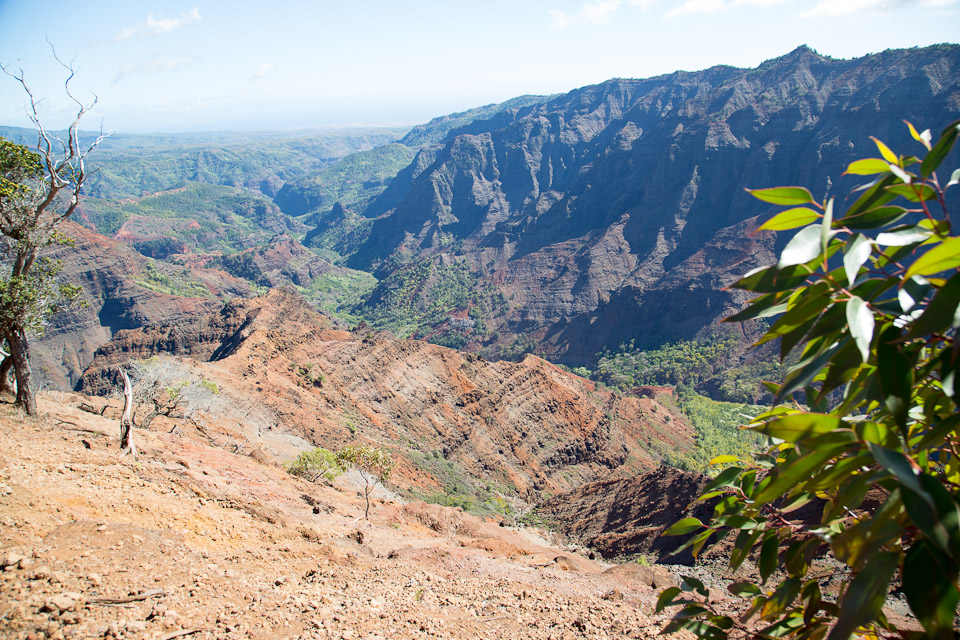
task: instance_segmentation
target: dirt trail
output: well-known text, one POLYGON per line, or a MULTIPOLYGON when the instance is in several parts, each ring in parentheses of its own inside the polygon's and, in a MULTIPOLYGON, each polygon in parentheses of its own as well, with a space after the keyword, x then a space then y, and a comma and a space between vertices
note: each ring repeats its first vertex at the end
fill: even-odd
POLYGON ((141 455, 138 461, 117 456, 117 420, 78 410, 86 396, 55 393, 40 396, 41 419, 25 419, 7 403, 0 406, 0 638, 358 638, 609 638, 654 636, 664 623, 652 614, 656 593, 634 572, 604 572, 604 566, 533 537, 436 505, 377 501, 370 523, 362 519, 362 500, 350 488, 313 485, 290 477, 276 464, 233 452, 229 425, 202 434, 188 425, 157 420, 151 430, 136 429, 141 455))

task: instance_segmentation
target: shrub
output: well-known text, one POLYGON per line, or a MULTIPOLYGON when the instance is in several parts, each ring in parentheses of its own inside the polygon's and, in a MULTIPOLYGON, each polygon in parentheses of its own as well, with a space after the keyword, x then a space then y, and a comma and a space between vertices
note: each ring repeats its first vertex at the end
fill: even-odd
POLYGON ((370 502, 370 497, 377 484, 385 485, 392 470, 393 461, 389 453, 381 449, 365 445, 343 447, 336 454, 337 463, 344 469, 356 468, 364 481, 363 493, 365 500, 365 518, 369 518, 370 502))
POLYGON ((310 451, 302 452, 292 461, 286 465, 287 471, 292 475, 305 478, 311 482, 315 482, 321 478, 332 481, 341 475, 345 470, 336 454, 326 449, 318 447, 310 451))

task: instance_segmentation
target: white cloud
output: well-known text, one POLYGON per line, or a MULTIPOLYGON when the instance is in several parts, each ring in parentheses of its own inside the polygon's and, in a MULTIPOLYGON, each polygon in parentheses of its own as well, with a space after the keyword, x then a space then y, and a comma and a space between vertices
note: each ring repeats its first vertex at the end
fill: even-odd
POLYGON ((666 18, 673 18, 685 15, 709 15, 739 7, 750 7, 765 8, 784 3, 789 0, 687 0, 683 4, 666 14, 666 18))
POLYGON ((927 9, 943 9, 955 5, 958 0, 845 0, 841 3, 834 0, 821 0, 812 8, 801 15, 805 17, 828 17, 833 18, 850 16, 867 13, 880 13, 900 8, 915 7, 927 9))
POLYGON ((148 14, 146 21, 130 27, 124 27, 115 38, 115 41, 144 38, 166 34, 176 30, 188 24, 202 20, 198 7, 194 7, 190 12, 182 12, 179 18, 165 18, 148 14))
POLYGON ((131 75, 147 74, 173 70, 189 66, 195 63, 195 59, 187 57, 172 58, 168 57, 157 57, 159 58, 148 59, 126 65, 119 70, 113 82, 115 84, 125 77, 131 75))
POLYGON ((269 63, 263 63, 258 65, 255 70, 253 74, 248 78, 251 80, 257 80, 263 78, 277 68, 276 64, 267 62, 269 63))
POLYGON ((656 0, 593 0, 582 5, 579 12, 572 16, 560 10, 551 10, 547 12, 550 18, 550 29, 555 30, 563 29, 584 21, 597 25, 606 23, 617 9, 625 4, 647 10, 656 0))

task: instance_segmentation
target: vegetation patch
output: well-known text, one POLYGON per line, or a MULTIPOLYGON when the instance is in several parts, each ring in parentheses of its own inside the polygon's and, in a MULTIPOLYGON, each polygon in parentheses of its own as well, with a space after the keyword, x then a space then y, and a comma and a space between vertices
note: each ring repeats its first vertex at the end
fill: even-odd
POLYGON ((432 342, 461 348, 473 339, 483 339, 488 335, 487 322, 490 316, 490 301, 494 293, 493 287, 482 285, 479 275, 470 270, 464 259, 445 264, 424 258, 403 265, 381 281, 364 304, 355 308, 355 312, 375 327, 389 330, 399 337, 426 338, 432 342))
MULTIPOLYGON (((729 401, 745 403, 756 403, 771 397, 762 385, 762 380, 779 381, 782 376, 782 364, 774 358, 745 362, 738 357, 740 343, 726 330, 717 329, 712 337, 695 340, 681 340, 663 345, 655 349, 641 349, 635 346, 635 341, 621 344, 616 350, 607 350, 598 355, 598 364, 591 377, 611 387, 624 390, 643 385, 670 386, 686 385, 710 396, 729 401)), ((582 376, 585 369, 581 367, 575 372, 582 376)))
POLYGON ((135 284, 153 291, 166 294, 187 297, 211 297, 212 295, 206 285, 194 279, 190 270, 186 268, 178 269, 168 264, 151 261, 147 262, 145 268, 138 277, 133 280, 135 284))

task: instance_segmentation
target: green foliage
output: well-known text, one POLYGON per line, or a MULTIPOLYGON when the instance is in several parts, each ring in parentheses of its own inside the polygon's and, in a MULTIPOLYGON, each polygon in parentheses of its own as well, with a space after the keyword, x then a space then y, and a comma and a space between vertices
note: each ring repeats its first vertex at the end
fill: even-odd
MULTIPOLYGON (((56 216, 39 208, 49 192, 44 181, 45 171, 41 155, 21 145, 0 138, 0 260, 9 261, 6 274, 0 277, 0 335, 12 329, 42 336, 46 323, 52 315, 77 303, 82 292, 81 287, 57 282, 57 277, 63 269, 61 261, 43 257, 37 258, 37 250, 50 245, 69 245, 73 242, 56 229, 56 216)), ((67 179, 72 170, 70 165, 62 167, 63 179, 67 179)))
POLYGON ((755 361, 741 361, 737 356, 740 344, 730 331, 715 331, 713 336, 692 341, 681 340, 663 345, 655 349, 641 349, 636 347, 634 341, 620 345, 616 351, 607 350, 598 355, 598 364, 593 378, 611 387, 625 391, 640 385, 687 385, 712 396, 736 402, 755 403, 769 396, 760 385, 761 380, 779 380, 781 375, 780 363, 761 358, 755 361))
POLYGON ((377 484, 384 485, 389 479, 393 466, 393 460, 389 453, 385 450, 367 445, 346 446, 336 452, 336 461, 344 469, 355 469, 359 472, 365 483, 363 494, 366 502, 365 517, 369 517, 370 503, 370 495, 377 484))
POLYGON ((315 482, 321 478, 332 482, 344 472, 345 468, 336 454, 324 448, 318 447, 308 451, 300 453, 296 458, 285 466, 286 470, 292 475, 305 478, 311 482, 315 482))
POLYGON ((731 455, 741 459, 750 459, 760 444, 761 438, 752 432, 740 430, 740 426, 765 410, 762 406, 716 401, 697 393, 681 385, 677 390, 679 408, 690 420, 696 431, 694 446, 691 450, 685 451, 675 450, 666 452, 664 462, 668 465, 692 471, 704 472, 708 470, 710 461, 720 455, 731 455))
POLYGON ((28 333, 42 337, 48 320, 56 313, 74 306, 85 306, 85 301, 79 300, 83 290, 80 286, 57 282, 57 277, 62 270, 62 262, 45 257, 38 260, 27 274, 0 277, 0 326, 18 326, 28 333))
MULTIPOLYGON (((351 154, 328 167, 299 179, 278 196, 278 200, 289 214, 298 215, 316 211, 329 211, 336 202, 348 209, 359 206, 383 192, 393 177, 413 160, 414 151, 403 144, 391 143, 351 154), (289 201, 291 206, 285 206, 285 201, 289 201)), ((318 215, 317 222, 324 216, 318 215)))
MULTIPOLYGON (((343 257, 355 252, 368 237, 373 225, 374 220, 362 217, 350 210, 344 210, 343 218, 336 218, 331 215, 324 216, 314 229, 308 232, 303 239, 303 244, 312 248, 322 255, 327 252, 327 257, 332 261, 338 261, 343 257)), ((308 218, 305 224, 313 221, 308 218)))
POLYGON ((151 290, 167 294, 188 297, 211 297, 212 295, 206 285, 193 279, 188 269, 178 269, 174 266, 152 261, 148 261, 143 272, 133 280, 136 284, 151 290))
POLYGON ((357 470, 366 478, 371 478, 382 485, 390 479, 390 473, 393 468, 393 460, 388 452, 378 448, 365 445, 354 445, 337 450, 337 459, 344 468, 357 470))
POLYGON ((375 287, 377 283, 375 277, 365 272, 342 268, 339 270, 321 274, 315 277, 308 286, 300 290, 306 299, 331 316, 343 319, 350 323, 355 324, 359 321, 359 317, 353 312, 357 299, 364 299, 375 287))
POLYGON ((40 155, 24 146, 12 142, 0 136, 0 197, 6 202, 11 202, 16 198, 21 198, 32 192, 31 183, 41 179, 44 171, 40 155))
POLYGON ((315 369, 313 363, 306 363, 302 365, 295 363, 290 363, 290 370, 295 372, 300 380, 300 384, 307 386, 312 386, 318 388, 322 387, 325 379, 323 375, 319 370, 319 366, 315 369))
MULTIPOLYGON (((89 168, 96 171, 89 178, 85 192, 88 197, 118 199, 142 196, 180 186, 185 180, 260 190, 265 182, 284 183, 323 168, 350 154, 393 141, 405 133, 406 128, 349 128, 344 130, 228 133, 224 132, 181 134, 116 134, 107 139, 89 168)), ((36 131, 11 127, 0 127, 0 134, 10 139, 35 139, 36 131)))
POLYGON ((481 286, 479 276, 471 271, 465 260, 445 264, 427 259, 420 259, 404 265, 378 284, 365 306, 355 308, 355 312, 376 327, 389 330, 399 337, 425 337, 433 342, 447 346, 462 347, 471 339, 484 337, 493 289, 481 286), (468 318, 453 317, 454 313, 462 315, 466 310, 468 318))
POLYGON ((460 466, 452 460, 444 457, 439 448, 427 453, 411 447, 407 452, 407 456, 415 466, 435 478, 442 486, 442 490, 426 493, 415 490, 411 492, 412 496, 426 502, 455 507, 476 515, 500 514, 506 516, 513 514, 513 507, 504 496, 510 493, 507 489, 495 482, 484 484, 466 474, 460 466))
MULTIPOLYGON (((749 557, 755 557, 759 578, 736 583, 728 590, 743 599, 743 612, 735 618, 714 608, 705 587, 693 578, 660 594, 658 608, 681 606, 664 632, 686 629, 703 638, 780 637, 844 639, 854 634, 874 637, 905 634, 883 615, 882 607, 897 573, 910 608, 925 631, 915 637, 951 638, 960 594, 960 456, 957 439, 960 413, 960 361, 956 331, 960 328, 960 241, 951 231, 943 192, 960 181, 960 170, 944 181, 935 174, 960 134, 959 121, 944 129, 938 142, 908 125, 913 138, 928 151, 923 159, 899 155, 875 138, 879 156, 850 164, 848 174, 872 176, 845 212, 836 211, 834 199, 816 203, 805 189, 777 188, 753 192, 765 202, 807 205, 817 212, 818 223, 803 227, 786 245, 777 264, 749 273, 733 286, 759 294, 734 320, 766 314, 776 319, 760 342, 779 340, 782 355, 798 350, 801 360, 788 368, 782 384, 769 386, 779 401, 802 391, 810 408, 792 404, 778 406, 754 418, 749 429, 770 438, 772 445, 754 460, 735 461, 707 486, 701 499, 720 497, 708 524, 691 517, 675 524, 669 534, 694 534, 687 544, 696 554, 715 532, 737 534, 728 562, 734 571, 749 557), (821 592, 815 558, 826 552, 849 569, 854 579, 843 582, 835 599, 821 592), (793 512, 806 504, 821 514, 818 520, 793 519, 793 512), (871 489, 879 507, 864 503, 871 489)), ((774 226, 782 229, 807 223, 791 214, 774 216, 774 226)))
POLYGON ((177 188, 134 199, 106 200, 89 197, 84 200, 84 214, 100 233, 111 236, 125 224, 127 233, 145 238, 174 238, 195 252, 220 251, 231 252, 268 242, 278 232, 296 232, 303 227, 287 218, 273 203, 261 196, 251 194, 234 187, 189 182, 179 184, 177 188))

